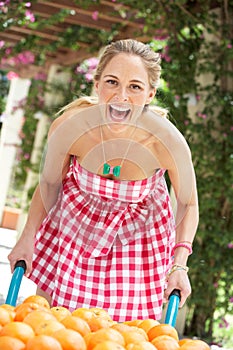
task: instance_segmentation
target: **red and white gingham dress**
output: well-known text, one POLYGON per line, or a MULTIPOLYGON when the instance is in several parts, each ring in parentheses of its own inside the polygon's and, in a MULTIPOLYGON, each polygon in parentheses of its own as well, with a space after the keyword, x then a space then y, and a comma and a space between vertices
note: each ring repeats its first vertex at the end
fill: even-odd
POLYGON ((33 269, 30 278, 43 290, 52 296, 53 305, 61 305, 71 310, 81 307, 100 307, 107 310, 114 320, 120 322, 133 319, 155 318, 160 320, 165 279, 171 261, 171 250, 174 244, 175 234, 175 224, 164 175, 164 170, 158 170, 151 178, 134 181, 118 181, 107 179, 86 170, 78 164, 74 157, 64 182, 63 188, 58 201, 44 221, 36 237, 33 269))

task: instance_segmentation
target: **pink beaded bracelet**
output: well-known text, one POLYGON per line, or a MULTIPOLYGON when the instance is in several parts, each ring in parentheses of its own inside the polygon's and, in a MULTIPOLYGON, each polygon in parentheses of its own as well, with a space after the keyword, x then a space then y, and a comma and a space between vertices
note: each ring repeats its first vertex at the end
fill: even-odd
POLYGON ((186 248, 189 252, 189 255, 193 254, 192 253, 192 246, 193 245, 182 242, 179 242, 177 243, 176 243, 172 250, 172 251, 171 255, 173 256, 176 249, 180 247, 186 248))

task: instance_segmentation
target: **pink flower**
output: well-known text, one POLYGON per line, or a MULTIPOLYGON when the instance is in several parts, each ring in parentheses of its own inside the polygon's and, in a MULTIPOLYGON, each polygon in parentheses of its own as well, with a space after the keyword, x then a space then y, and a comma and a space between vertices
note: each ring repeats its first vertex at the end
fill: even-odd
POLYGON ((227 46, 227 48, 231 49, 232 47, 233 46, 229 43, 227 46))
POLYGON ((8 7, 4 5, 7 5, 5 4, 2 2, 1 1, 0 6, 1 12, 6 14, 8 11, 8 7))
POLYGON ((1 1, 0 3, 0 7, 3 6, 7 5, 8 3, 9 5, 10 0, 4 0, 6 1, 1 1))
POLYGON ((90 69, 95 69, 97 66, 99 61, 98 58, 94 57, 91 58, 86 60, 87 64, 88 65, 90 69))
POLYGON ((25 64, 34 63, 35 59, 35 58, 34 54, 30 51, 26 51, 24 52, 23 52, 19 54, 18 54, 17 58, 19 59, 19 63, 25 64))
POLYGON ((29 153, 25 153, 24 156, 24 157, 27 161, 30 157, 30 154, 29 153))
POLYGON ((31 7, 31 3, 30 2, 26 2, 28 3, 25 3, 25 7, 31 7))
POLYGON ((35 22, 35 17, 33 13, 29 10, 26 10, 25 14, 26 18, 27 19, 31 22, 35 22))
POLYGON ((171 61, 171 57, 169 55, 169 47, 167 44, 164 48, 164 51, 161 55, 162 59, 163 57, 166 62, 170 62, 171 61))
POLYGON ((164 34, 161 32, 161 34, 157 34, 156 37, 155 35, 153 39, 157 41, 163 41, 167 39, 168 37, 168 35, 164 34))
POLYGON ((92 19, 96 21, 98 20, 99 12, 98 11, 94 11, 92 14, 92 19))
POLYGON ((12 71, 11 71, 7 73, 7 78, 8 80, 12 80, 19 77, 20 76, 16 73, 12 71))
POLYGON ((203 119, 206 119, 207 117, 207 115, 200 112, 197 112, 197 116, 203 119))
POLYGON ((5 41, 1 40, 0 41, 0 48, 1 48, 5 45, 5 41))
POLYGON ((93 80, 93 75, 89 73, 86 73, 85 75, 85 79, 89 82, 93 80))
POLYGON ((230 303, 233 303, 233 297, 230 297, 229 300, 230 303))
POLYGON ((229 326, 229 322, 223 317, 222 316, 222 320, 219 324, 219 328, 228 328, 229 326))
POLYGON ((229 249, 233 249, 233 242, 230 242, 230 244, 229 242, 227 246, 229 249))
POLYGON ((46 81, 47 79, 47 75, 46 74, 42 72, 38 72, 35 76, 34 79, 37 80, 46 81))
POLYGON ((7 48, 5 51, 6 56, 7 55, 11 53, 12 52, 12 48, 7 48))
POLYGON ((76 73, 82 74, 86 73, 86 69, 81 65, 76 68, 76 73))

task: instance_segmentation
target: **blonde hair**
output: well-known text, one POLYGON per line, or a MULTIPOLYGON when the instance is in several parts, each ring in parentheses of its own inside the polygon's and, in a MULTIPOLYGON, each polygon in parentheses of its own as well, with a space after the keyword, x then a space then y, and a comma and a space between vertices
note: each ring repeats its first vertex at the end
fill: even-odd
MULTIPOLYGON (((101 77, 103 71, 111 59, 120 53, 125 53, 141 57, 143 63, 148 73, 150 87, 154 88, 159 86, 160 77, 161 73, 161 64, 160 66, 161 59, 160 54, 155 52, 151 49, 149 45, 143 43, 132 39, 126 39, 113 42, 105 47, 104 51, 100 57, 99 61, 94 77, 95 81, 99 81, 101 77)), ((62 111, 72 108, 80 106, 84 107, 87 106, 94 105, 98 103, 98 98, 94 96, 83 96, 70 103, 61 110, 62 111)), ((150 106, 150 110, 151 109, 156 112, 162 116, 166 116, 168 112, 166 109, 155 106, 150 106)))

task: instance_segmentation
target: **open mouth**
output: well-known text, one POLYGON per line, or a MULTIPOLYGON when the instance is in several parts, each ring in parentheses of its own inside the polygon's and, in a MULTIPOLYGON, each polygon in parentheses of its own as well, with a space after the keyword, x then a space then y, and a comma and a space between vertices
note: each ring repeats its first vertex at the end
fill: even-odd
POLYGON ((110 118, 112 122, 123 122, 127 120, 131 112, 131 108, 129 108, 129 105, 120 105, 112 104, 110 105, 109 106, 108 112, 109 118, 110 118))

